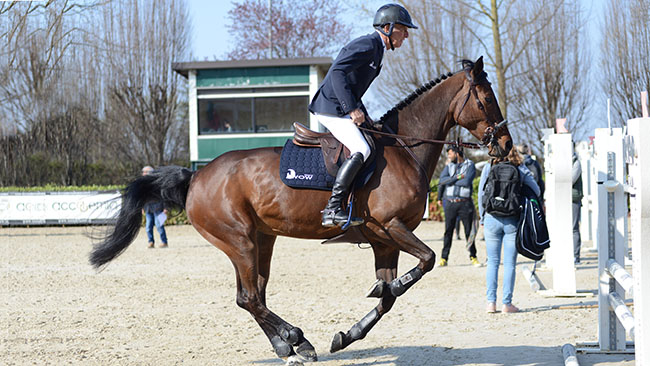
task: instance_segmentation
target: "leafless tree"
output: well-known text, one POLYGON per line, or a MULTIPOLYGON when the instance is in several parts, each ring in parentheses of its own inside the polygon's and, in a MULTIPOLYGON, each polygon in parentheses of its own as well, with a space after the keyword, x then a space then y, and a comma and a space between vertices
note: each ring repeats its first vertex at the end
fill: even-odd
POLYGON ((535 3, 528 4, 526 11, 541 14, 543 19, 553 14, 548 26, 537 31, 533 28, 522 28, 521 33, 530 40, 522 52, 518 62, 513 64, 510 80, 511 108, 510 119, 516 126, 521 139, 528 140, 529 144, 536 152, 541 152, 541 128, 554 128, 557 118, 567 118, 567 127, 574 136, 585 133, 585 113, 589 108, 594 94, 589 87, 591 67, 589 67, 590 53, 583 45, 587 42, 584 32, 585 19, 579 4, 571 1, 565 1, 556 9, 550 9, 535 3), (536 33, 528 36, 529 31, 536 33))
POLYGON ((104 6, 101 28, 102 59, 98 62, 107 69, 105 111, 107 123, 105 143, 112 147, 112 151, 122 158, 154 165, 170 162, 186 152, 187 136, 179 140, 180 132, 188 121, 182 116, 186 93, 179 76, 171 68, 171 62, 189 58, 189 40, 191 29, 186 3, 182 0, 138 1, 115 0, 104 6))
POLYGON ((168 0, 164 2, 103 0, 91 1, 61 0, 63 1, 0 3, 0 137, 0 184, 27 185, 50 183, 65 184, 116 183, 115 177, 144 162, 157 165, 187 156, 185 85, 171 70, 171 62, 187 58, 189 24, 185 5, 182 1, 168 0))
POLYGON ((478 45, 475 39, 471 37, 471 32, 458 17, 452 17, 436 8, 443 6, 458 13, 462 13, 470 10, 467 6, 454 0, 443 0, 437 3, 433 3, 429 1, 414 1, 408 2, 407 7, 415 23, 420 29, 410 31, 410 35, 401 48, 394 51, 385 53, 382 73, 373 90, 384 100, 391 104, 398 101, 424 83, 443 73, 449 72, 459 68, 458 61, 469 56, 478 45))
POLYGON ((64 15, 75 6, 68 1, 56 2, 51 1, 42 5, 27 3, 10 3, 1 10, 5 12, 1 15, 8 21, 3 21, 0 41, 3 47, 0 56, 1 69, 0 74, 0 108, 6 122, 15 123, 17 128, 23 130, 28 129, 30 125, 46 118, 51 105, 51 96, 62 73, 60 66, 73 39, 73 27, 66 23, 64 15))
POLYGON ((602 52, 603 56, 601 60, 604 72, 602 80, 602 87, 607 96, 611 98, 612 112, 613 116, 612 121, 614 125, 621 125, 628 119, 641 116, 640 91, 650 90, 650 17, 650 0, 631 0, 623 2, 611 0, 607 2, 602 31, 602 52))
MULTIPOLYGON (((419 85, 435 77, 442 72, 458 69, 460 58, 475 59, 483 55, 494 88, 504 117, 511 121, 511 130, 518 134, 518 128, 533 115, 542 111, 544 116, 559 112, 558 117, 570 117, 576 128, 581 122, 580 104, 586 97, 574 94, 582 90, 583 80, 579 78, 586 68, 577 62, 584 60, 580 45, 584 21, 575 2, 568 0, 542 0, 534 3, 511 0, 440 0, 436 1, 418 0, 406 0, 401 2, 411 13, 416 22, 423 25, 420 29, 412 31, 404 47, 387 57, 387 62, 374 91, 381 96, 386 104, 395 103, 419 85), (535 84, 544 89, 544 94, 534 93, 530 87, 535 84), (557 89, 561 95, 550 95, 557 89), (531 112, 527 107, 535 107, 531 112), (527 105, 519 106, 520 101, 527 105)), ((527 127, 523 126, 522 134, 526 135, 527 127)))
POLYGON ((6 17, 0 38, 4 47, 0 59, 3 66, 0 82, 0 114, 3 126, 3 142, 15 150, 5 150, 1 158, 6 169, 2 182, 27 185, 43 183, 76 184, 82 183, 78 167, 84 165, 93 151, 88 146, 92 133, 96 131, 93 125, 97 118, 93 109, 93 87, 86 82, 93 75, 87 70, 82 70, 84 50, 73 48, 81 35, 77 17, 81 9, 88 9, 91 3, 80 5, 72 1, 49 2, 45 3, 12 3, 0 9, 0 16, 6 17))
POLYGON ((272 1, 242 0, 234 3, 234 8, 227 14, 230 21, 228 28, 234 38, 235 47, 226 57, 230 59, 252 59, 309 57, 328 56, 335 52, 349 39, 350 27, 342 22, 343 8, 341 0, 278 0, 272 1))

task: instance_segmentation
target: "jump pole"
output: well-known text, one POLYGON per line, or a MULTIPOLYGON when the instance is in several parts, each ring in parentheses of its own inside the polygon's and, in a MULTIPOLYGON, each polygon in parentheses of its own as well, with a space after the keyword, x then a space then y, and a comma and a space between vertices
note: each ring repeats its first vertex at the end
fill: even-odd
POLYGON ((578 351, 589 353, 635 353, 636 364, 642 365, 650 362, 650 261, 650 246, 646 245, 650 236, 650 170, 646 168, 650 162, 650 118, 638 118, 628 121, 627 133, 624 137, 619 129, 600 129, 596 130, 599 174, 599 219, 607 218, 604 227, 600 221, 598 228, 599 266, 599 336, 597 343, 586 343, 578 344, 578 351), (629 275, 621 264, 624 260, 627 226, 624 222, 627 215, 626 193, 630 194, 630 219, 632 250, 633 276, 629 275), (634 297, 634 315, 624 303, 625 293, 634 297), (627 179, 618 175, 627 163, 627 179), (602 171, 605 153, 607 157, 605 176, 602 171), (622 216, 619 211, 619 205, 624 206, 622 216), (627 332, 633 342, 625 339, 627 332), (621 151, 617 148, 620 140, 621 151), (598 146, 606 147, 599 150, 598 146))
POLYGON ((647 104, 645 110, 645 117, 628 120, 628 134, 633 137, 628 140, 627 156, 629 177, 628 186, 631 210, 630 214, 631 222, 632 253, 633 259, 634 315, 635 361, 637 365, 650 364, 650 168, 650 119, 647 115, 647 104))
POLYGON ((610 258, 620 264, 624 264, 627 250, 627 203, 623 185, 625 173, 623 150, 623 129, 619 128, 596 129, 595 152, 598 187, 597 191, 598 199, 597 223, 598 229, 597 235, 599 286, 599 342, 601 351, 622 351, 626 349, 626 339, 625 328, 619 324, 615 312, 610 307, 610 292, 621 298, 625 299, 625 289, 612 277, 606 274, 610 258))
POLYGON ((567 133, 559 133, 546 136, 544 140, 545 168, 546 185, 547 189, 545 194, 546 214, 551 244, 550 248, 546 252, 546 266, 553 271, 553 283, 551 289, 538 291, 539 295, 548 296, 575 297, 589 295, 585 293, 578 293, 576 289, 576 282, 573 249, 571 193, 572 183, 571 175, 572 161, 571 157, 573 152, 571 135, 567 133))

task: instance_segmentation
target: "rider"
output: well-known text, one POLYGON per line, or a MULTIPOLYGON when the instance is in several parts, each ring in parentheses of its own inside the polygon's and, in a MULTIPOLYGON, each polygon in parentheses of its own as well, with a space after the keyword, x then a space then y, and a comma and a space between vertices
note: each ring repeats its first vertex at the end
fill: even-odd
MULTIPOLYGON (((341 166, 336 176, 331 195, 322 215, 322 225, 326 227, 342 226, 348 219, 348 212, 342 205, 347 197, 353 180, 370 153, 370 147, 357 127, 366 121, 367 110, 360 99, 381 70, 382 60, 385 48, 393 50, 400 47, 408 35, 408 28, 418 29, 412 22, 411 16, 405 8, 397 4, 387 4, 378 9, 373 22, 376 32, 358 38, 350 42, 342 49, 333 63, 309 106, 309 111, 331 132, 334 137, 350 150, 350 156, 341 166)), ((364 222, 359 218, 350 218, 350 225, 358 225, 364 222)))

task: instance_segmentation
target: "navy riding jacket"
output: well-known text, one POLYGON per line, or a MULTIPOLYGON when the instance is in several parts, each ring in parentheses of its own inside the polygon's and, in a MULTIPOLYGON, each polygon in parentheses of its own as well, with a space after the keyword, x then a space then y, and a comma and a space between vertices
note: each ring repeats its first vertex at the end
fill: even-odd
POLYGON ((309 112, 314 113, 343 117, 359 107, 367 114, 365 107, 360 100, 374 79, 379 75, 384 51, 384 44, 378 32, 374 32, 358 38, 345 45, 334 61, 317 92, 309 105, 309 112))

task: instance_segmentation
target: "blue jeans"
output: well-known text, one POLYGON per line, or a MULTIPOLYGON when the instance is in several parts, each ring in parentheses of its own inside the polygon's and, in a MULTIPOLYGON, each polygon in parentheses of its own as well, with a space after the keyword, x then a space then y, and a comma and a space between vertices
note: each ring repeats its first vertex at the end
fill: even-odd
POLYGON ((511 304, 515 280, 515 270, 517 254, 516 246, 515 246, 518 217, 497 217, 486 213, 484 219, 484 231, 487 255, 487 269, 486 273, 487 291, 487 301, 496 303, 496 297, 498 282, 498 273, 501 257, 501 249, 503 245, 503 263, 504 267, 503 280, 503 304, 511 304))
POLYGON ((146 221, 146 225, 145 225, 149 243, 154 243, 153 225, 155 225, 160 235, 161 241, 162 243, 167 244, 167 239, 165 230, 164 226, 164 222, 158 225, 155 221, 155 215, 158 213, 146 212, 145 215, 146 221))

